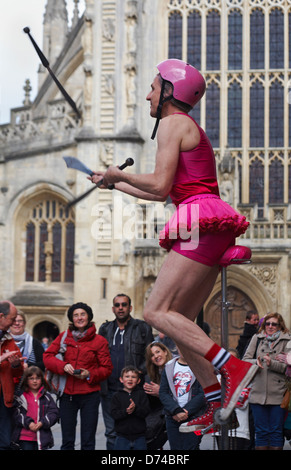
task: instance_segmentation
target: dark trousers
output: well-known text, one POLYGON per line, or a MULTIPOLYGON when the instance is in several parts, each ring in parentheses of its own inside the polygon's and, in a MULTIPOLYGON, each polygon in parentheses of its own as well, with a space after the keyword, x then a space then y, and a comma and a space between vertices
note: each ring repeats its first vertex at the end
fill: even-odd
POLYGON ((74 450, 76 434, 77 418, 78 413, 80 410, 81 440, 81 450, 95 450, 95 436, 97 428, 99 407, 100 401, 99 392, 93 392, 91 393, 82 395, 82 394, 71 395, 63 394, 60 400, 60 415, 62 435, 62 443, 61 450, 74 450))
POLYGON ((201 436, 197 436, 194 432, 188 433, 180 433, 179 428, 181 423, 176 422, 172 417, 166 415, 166 425, 168 438, 170 445, 171 450, 199 450, 201 440, 201 436))
POLYGON ((107 394, 105 395, 101 395, 101 402, 103 418, 105 426, 106 448, 108 450, 114 450, 116 435, 114 428, 115 428, 115 422, 111 415, 111 403, 112 397, 116 391, 117 390, 108 390, 107 394))
POLYGON ((0 393, 0 450, 9 450, 11 441, 12 421, 12 408, 9 408, 5 406, 3 395, 1 391, 0 393))
POLYGON ((22 451, 23 450, 28 450, 33 451, 38 450, 38 445, 36 441, 20 441, 19 443, 22 451))
POLYGON ((254 419, 255 429, 255 443, 256 447, 266 446, 279 447, 283 447, 284 443, 283 429, 284 423, 285 414, 285 410, 280 407, 280 405, 265 405, 251 404, 251 407, 254 419))
POLYGON ((147 448, 146 440, 144 436, 131 440, 125 437, 117 436, 115 440, 114 450, 146 450, 147 448))

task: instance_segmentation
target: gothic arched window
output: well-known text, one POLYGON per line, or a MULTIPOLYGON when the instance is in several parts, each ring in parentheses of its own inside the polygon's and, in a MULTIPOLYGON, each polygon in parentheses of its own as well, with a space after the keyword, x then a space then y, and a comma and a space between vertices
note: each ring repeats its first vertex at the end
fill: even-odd
POLYGON ((219 147, 220 135, 219 128, 220 128, 219 124, 220 120, 220 89, 216 83, 210 83, 207 88, 206 99, 206 131, 209 138, 211 142, 213 147, 219 147))
POLYGON ((36 203, 31 207, 26 225, 26 257, 25 280, 28 282, 43 282, 47 281, 58 282, 73 282, 74 276, 74 248, 75 228, 71 209, 67 210, 64 203, 56 199, 48 198, 36 203))
POLYGON ((250 19, 250 69, 263 69, 265 65, 265 19, 263 11, 259 9, 254 9, 251 14, 250 19))
POLYGON ((26 230, 26 271, 25 275, 26 281, 33 281, 34 279, 34 259, 35 237, 35 226, 33 222, 29 222, 27 225, 26 230))
POLYGON ((65 255, 65 278, 67 282, 73 282, 74 280, 74 247, 75 231, 75 227, 73 222, 69 222, 66 226, 66 236, 65 241, 66 239, 65 246, 66 250, 65 255))
POLYGON ((168 54, 169 58, 182 59, 182 17, 179 12, 173 12, 169 17, 169 39, 168 54))
POLYGON ((220 70, 220 22, 221 18, 220 17, 220 13, 216 10, 211 10, 208 14, 206 20, 206 26, 207 30, 206 35, 206 68, 209 70, 220 70))
POLYGON ((242 16, 241 12, 237 10, 234 10, 229 13, 228 22, 228 69, 233 70, 242 69, 242 56, 243 58, 242 49, 242 16))
POLYGON ((45 261, 46 257, 45 252, 45 245, 48 239, 47 223, 43 221, 43 222, 40 223, 39 228, 39 272, 38 279, 41 283, 45 281, 46 270, 45 261))
POLYGON ((274 204, 284 203, 284 168, 282 162, 276 157, 271 163, 269 167, 269 203, 274 204))
POLYGON ((269 60, 270 64, 270 68, 275 69, 284 68, 284 15, 282 10, 278 8, 274 8, 270 13, 269 22, 269 50, 270 58, 269 60))
POLYGON ((252 86, 250 92, 250 147, 264 147, 264 120, 265 116, 264 107, 264 87, 259 81, 255 81, 252 86))
POLYGON ((53 239, 53 243, 52 266, 52 281, 55 282, 60 282, 61 276, 61 262, 62 240, 62 229, 61 224, 57 221, 53 226, 52 233, 53 239))
POLYGON ((242 147, 242 91, 241 87, 237 82, 233 82, 229 87, 228 92, 228 145, 231 147, 242 147))
POLYGON ((250 204, 258 204, 258 215, 261 216, 263 212, 264 202, 264 167, 262 161, 257 158, 250 163, 249 172, 249 194, 250 204))
POLYGON ((201 17, 198 11, 194 11, 189 14, 187 24, 188 31, 187 40, 187 61, 199 70, 201 69, 201 17))
POLYGON ((281 83, 276 79, 272 84, 269 91, 269 147, 283 147, 284 143, 284 89, 281 83))

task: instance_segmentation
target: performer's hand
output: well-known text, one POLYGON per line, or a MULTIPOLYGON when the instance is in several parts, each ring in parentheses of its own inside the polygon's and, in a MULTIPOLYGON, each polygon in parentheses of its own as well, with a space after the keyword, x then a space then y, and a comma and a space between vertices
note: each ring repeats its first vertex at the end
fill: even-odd
POLYGON ((110 184, 119 183, 117 182, 123 181, 124 173, 120 170, 118 166, 110 166, 104 174, 103 177, 105 186, 107 187, 110 184))
MULTIPOLYGON (((94 174, 87 178, 94 184, 96 184, 103 179, 104 172, 98 171, 99 172, 94 172, 94 174)), ((104 185, 101 185, 100 188, 102 189, 104 189, 108 186, 104 185)))
POLYGON ((99 186, 101 189, 105 189, 109 186, 108 185, 116 183, 123 180, 122 179, 123 174, 122 170, 119 170, 119 167, 111 166, 105 171, 107 172, 97 171, 91 176, 87 178, 95 184, 99 183, 103 178, 103 184, 99 186))

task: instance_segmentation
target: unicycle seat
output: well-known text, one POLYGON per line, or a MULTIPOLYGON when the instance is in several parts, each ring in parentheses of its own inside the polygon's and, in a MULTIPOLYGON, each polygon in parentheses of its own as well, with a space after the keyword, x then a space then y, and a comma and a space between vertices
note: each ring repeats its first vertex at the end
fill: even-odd
POLYGON ((250 248, 245 246, 239 245, 233 245, 228 248, 224 253, 220 259, 219 264, 219 266, 224 267, 226 267, 232 264, 241 264, 250 263, 251 259, 252 252, 250 248))

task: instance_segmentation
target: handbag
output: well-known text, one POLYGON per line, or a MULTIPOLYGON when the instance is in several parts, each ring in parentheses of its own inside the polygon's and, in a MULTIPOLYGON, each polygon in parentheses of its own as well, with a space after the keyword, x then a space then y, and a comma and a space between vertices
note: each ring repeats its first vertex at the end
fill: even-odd
POLYGON ((290 409, 289 408, 290 400, 290 391, 287 389, 285 393, 282 401, 280 407, 286 410, 290 409))
POLYGON ((146 434, 147 450, 154 450, 161 449, 168 439, 167 434, 165 417, 162 406, 161 408, 156 408, 152 410, 146 417, 146 434))
MULTIPOLYGON (((47 369, 46 368, 45 375, 45 379, 50 389, 50 392, 54 394, 58 397, 62 396, 66 383, 66 375, 60 375, 51 371, 47 369)), ((63 360, 66 350, 66 346, 64 343, 65 340, 67 335, 67 330, 63 335, 61 340, 59 352, 54 356, 58 359, 63 360)))

